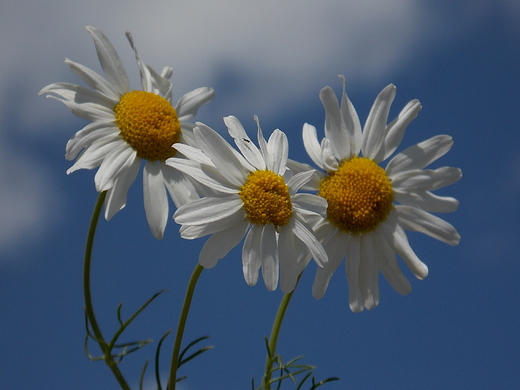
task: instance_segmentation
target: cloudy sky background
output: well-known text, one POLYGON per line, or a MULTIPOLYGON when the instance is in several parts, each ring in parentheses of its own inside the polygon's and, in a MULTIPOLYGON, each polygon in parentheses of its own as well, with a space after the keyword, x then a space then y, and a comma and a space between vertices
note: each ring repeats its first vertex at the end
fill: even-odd
MULTIPOLYGON (((412 246, 431 271, 426 281, 411 280, 413 291, 408 297, 400 296, 381 280, 381 304, 374 310, 353 315, 349 310, 345 277, 340 268, 323 300, 315 301, 310 294, 315 268, 305 272, 282 328, 280 351, 285 359, 305 354, 304 362, 318 366, 317 379, 336 375, 342 379, 323 388, 511 388, 520 386, 518 279, 519 275, 520 116, 520 0, 433 1, 399 0, 377 1, 270 1, 47 1, 1 2, 0 25, 0 377, 0 389, 114 389, 116 384, 102 363, 90 363, 83 353, 83 323, 81 283, 82 252, 89 219, 96 197, 92 172, 64 173, 71 164, 63 159, 65 142, 86 123, 74 117, 62 104, 36 95, 43 86, 56 81, 79 82, 63 61, 65 57, 100 71, 92 40, 83 26, 95 25, 109 37, 124 62, 134 87, 139 86, 134 58, 123 32, 130 30, 144 61, 158 69, 165 65, 173 66, 174 99, 199 86, 214 86, 216 99, 201 110, 197 119, 223 132, 222 116, 236 115, 253 136, 257 114, 267 135, 276 127, 288 133, 291 158, 310 163, 302 147, 301 128, 305 121, 322 130, 324 115, 317 93, 327 84, 340 94, 339 74, 345 74, 348 93, 363 123, 378 92, 389 83, 397 85, 397 96, 390 113, 393 118, 410 99, 419 98, 424 108, 404 136, 403 148, 442 132, 454 136, 455 146, 438 164, 462 167, 464 179, 441 193, 459 198, 460 210, 444 217, 461 232, 461 244, 454 248, 418 234, 409 235, 412 246)), ((168 289, 131 328, 128 338, 159 338, 167 329, 175 326, 185 287, 203 241, 188 242, 179 239, 176 225, 170 221, 164 241, 154 240, 144 218, 140 178, 130 190, 127 207, 108 223, 101 220, 94 255, 94 300, 106 334, 115 327, 115 307, 123 300, 127 315, 157 291, 168 289)), ((264 359, 263 335, 267 336, 282 293, 268 293, 261 282, 252 289, 242 279, 239 252, 235 250, 215 268, 203 273, 196 292, 185 341, 207 334, 215 348, 186 367, 184 390, 249 388, 251 377, 261 378, 264 359)), ((155 353, 155 344, 124 360, 122 368, 135 386, 141 365, 155 353)), ((163 368, 166 372, 172 339, 165 341, 163 368)))

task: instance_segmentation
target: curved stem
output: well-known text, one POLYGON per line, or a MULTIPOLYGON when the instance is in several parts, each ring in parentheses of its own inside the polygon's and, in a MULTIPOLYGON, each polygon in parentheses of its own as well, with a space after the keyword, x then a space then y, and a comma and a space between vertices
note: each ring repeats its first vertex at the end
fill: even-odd
POLYGON ((204 268, 198 263, 191 276, 188 284, 184 301, 178 324, 172 355, 168 386, 168 390, 175 390, 176 385, 177 371, 179 364, 179 356, 183 335, 196 284, 204 268))
POLYGON ((103 353, 103 358, 117 380, 123 390, 130 390, 130 389, 112 356, 110 351, 95 317, 91 294, 91 289, 90 276, 92 252, 95 234, 99 218, 106 195, 106 190, 99 194, 96 204, 94 208, 89 227, 87 238, 84 258, 83 279, 83 285, 85 305, 85 310, 86 316, 96 340, 103 353))
POLYGON ((264 390, 270 390, 271 388, 272 366, 275 355, 278 338, 284 316, 293 294, 296 287, 289 293, 284 294, 274 321, 269 341, 268 349, 268 354, 266 359, 266 363, 264 376, 263 380, 264 390))

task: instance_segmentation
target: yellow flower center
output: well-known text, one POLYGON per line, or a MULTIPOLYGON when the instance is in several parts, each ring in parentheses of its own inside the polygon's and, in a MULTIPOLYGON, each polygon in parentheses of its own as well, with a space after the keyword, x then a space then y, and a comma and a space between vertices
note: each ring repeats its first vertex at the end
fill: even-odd
POLYGON ((353 234, 365 233, 373 230, 388 217, 392 207, 393 197, 393 192, 390 181, 384 170, 371 160, 363 157, 356 157, 342 161, 337 171, 329 173, 321 182, 318 194, 328 201, 327 218, 341 230, 353 234))
POLYGON ((256 224, 266 224, 271 223, 277 227, 289 223, 293 211, 288 187, 283 177, 268 170, 263 170, 250 173, 245 184, 241 188, 239 194, 243 202, 244 208, 250 221, 256 224))
POLYGON ((181 133, 180 123, 175 110, 167 100, 160 96, 154 93, 143 91, 132 91, 123 95, 115 107, 114 110, 118 127, 124 140, 136 150, 138 157, 152 161, 158 160, 163 161, 175 155, 175 149, 171 146, 179 141, 181 133))

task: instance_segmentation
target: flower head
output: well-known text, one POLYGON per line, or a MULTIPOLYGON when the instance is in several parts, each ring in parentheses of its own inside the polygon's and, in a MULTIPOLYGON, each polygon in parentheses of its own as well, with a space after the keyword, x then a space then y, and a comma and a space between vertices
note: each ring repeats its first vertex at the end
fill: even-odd
POLYGON ((168 159, 166 164, 184 172, 213 191, 212 195, 193 201, 179 208, 174 215, 175 221, 182 225, 180 233, 183 238, 192 239, 210 235, 199 256, 199 263, 206 268, 211 268, 245 237, 242 253, 243 271, 246 282, 250 285, 256 285, 261 267, 265 284, 270 291, 276 289, 279 277, 282 290, 287 293, 294 289, 299 275, 313 256, 320 267, 327 262, 327 255, 305 220, 309 215, 325 215, 327 203, 324 199, 312 194, 296 193, 299 189, 311 179, 314 170, 306 171, 293 175, 287 168, 288 144, 286 135, 278 129, 274 131, 267 142, 264 137, 258 124, 258 137, 259 149, 251 140, 236 117, 227 117, 223 118, 240 152, 230 146, 217 132, 199 122, 193 133, 200 150, 187 145, 175 144, 175 148, 188 157, 190 161, 177 158, 168 159))
POLYGON ((418 231, 451 245, 458 244, 460 237, 454 227, 429 212, 451 212, 457 210, 458 202, 455 198, 434 195, 432 191, 459 181, 462 175, 459 168, 443 167, 433 170, 424 168, 445 154, 452 147, 452 138, 446 135, 439 135, 408 148, 393 157, 383 170, 378 164, 390 157, 399 146, 407 126, 419 113, 421 106, 417 99, 409 102, 394 121, 387 124, 388 115, 396 90, 394 85, 387 86, 375 100, 363 130, 356 112, 345 92, 345 79, 340 75, 343 86, 342 100, 340 104, 330 86, 321 90, 320 97, 325 109, 325 137, 319 144, 315 127, 305 123, 303 130, 304 145, 311 159, 325 172, 320 180, 313 183, 319 195, 328 201, 327 217, 314 227, 317 235, 324 244, 330 261, 317 271, 312 294, 318 299, 324 295, 331 277, 342 260, 346 256, 346 271, 349 288, 349 301, 351 310, 356 312, 375 307, 379 302, 378 274, 379 270, 395 290, 404 295, 411 291, 410 284, 399 268, 396 258, 396 253, 401 257, 417 278, 422 279, 428 275, 428 267, 418 259, 409 244, 405 230, 418 231))
POLYGON ((142 159, 146 160, 143 172, 144 205, 147 219, 153 234, 158 239, 162 238, 168 217, 167 189, 177 207, 198 196, 193 185, 185 175, 165 165, 165 160, 177 154, 172 144, 180 142, 191 143, 193 138, 191 134, 193 125, 185 122, 196 114, 199 107, 213 99, 213 89, 204 87, 192 91, 182 97, 176 106, 172 106, 172 86, 169 80, 173 70, 166 66, 160 75, 151 67, 143 63, 135 47, 130 33, 126 34, 135 55, 140 74, 142 90, 131 90, 126 72, 119 57, 111 43, 103 33, 94 27, 86 27, 87 31, 92 35, 100 63, 105 74, 106 79, 90 69, 69 59, 65 60, 73 72, 92 89, 68 83, 54 83, 43 88, 40 92, 61 101, 76 115, 92 122, 76 133, 68 142, 66 148, 66 159, 77 161, 67 170, 68 174, 77 170, 99 168, 95 176, 96 191, 107 191, 104 217, 108 220, 126 205, 127 192, 139 172, 142 159))

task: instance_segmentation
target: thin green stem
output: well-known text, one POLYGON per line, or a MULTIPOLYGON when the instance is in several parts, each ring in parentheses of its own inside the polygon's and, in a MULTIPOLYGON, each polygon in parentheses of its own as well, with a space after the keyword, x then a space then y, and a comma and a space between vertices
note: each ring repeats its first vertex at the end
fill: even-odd
POLYGON ((102 191, 99 195, 92 215, 87 237, 84 259, 83 278, 83 285, 86 316, 96 340, 103 353, 103 358, 117 380, 123 390, 131 390, 112 356, 107 343, 103 336, 95 315, 92 301, 90 277, 92 252, 95 234, 99 218, 106 195, 106 191, 102 191))
POLYGON ((275 356, 277 343, 283 319, 295 289, 289 293, 284 294, 274 321, 270 337, 268 346, 269 350, 266 359, 266 363, 264 376, 263 380, 264 390, 271 390, 271 386, 272 368, 273 360, 275 356))
POLYGON ((178 324, 172 355, 168 386, 168 390, 175 390, 176 385, 177 371, 179 364, 179 357, 182 340, 185 327, 193 296, 196 284, 204 268, 198 263, 191 276, 188 284, 184 301, 178 324))

